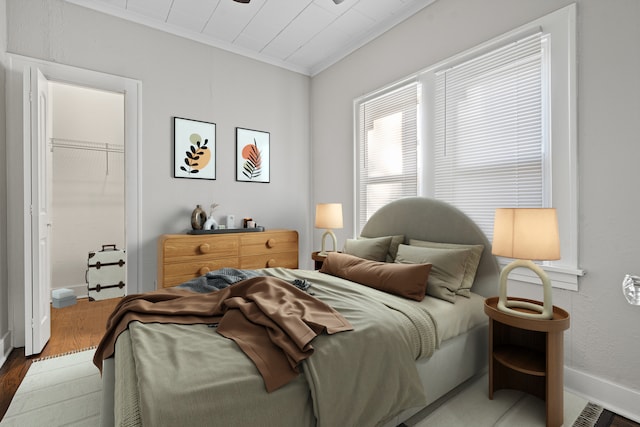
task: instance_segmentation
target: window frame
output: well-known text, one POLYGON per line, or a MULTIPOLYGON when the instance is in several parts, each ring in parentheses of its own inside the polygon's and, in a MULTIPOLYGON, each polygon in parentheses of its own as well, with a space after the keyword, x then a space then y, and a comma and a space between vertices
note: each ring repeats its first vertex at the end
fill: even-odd
MULTIPOLYGON (((553 287, 578 291, 578 278, 585 273, 578 265, 578 199, 577 129, 576 68, 576 5, 572 4, 447 59, 417 72, 384 88, 354 100, 354 122, 356 127, 354 131, 355 167, 355 218, 359 216, 359 207, 358 156, 359 138, 358 106, 364 101, 416 79, 421 83, 422 89, 421 107, 418 119, 418 195, 432 197, 433 190, 429 183, 433 182, 433 168, 429 168, 429 160, 432 156, 435 137, 434 127, 429 125, 434 109, 435 73, 520 39, 540 30, 551 38, 550 57, 550 87, 544 89, 549 92, 552 113, 544 118, 549 124, 548 128, 551 154, 550 169, 551 179, 545 183, 545 192, 551 206, 557 208, 562 257, 559 261, 544 262, 542 267, 549 274, 553 287)), ((515 269, 510 276, 512 280, 539 284, 539 277, 525 269, 515 269)), ((505 266, 508 260, 498 260, 505 266)))

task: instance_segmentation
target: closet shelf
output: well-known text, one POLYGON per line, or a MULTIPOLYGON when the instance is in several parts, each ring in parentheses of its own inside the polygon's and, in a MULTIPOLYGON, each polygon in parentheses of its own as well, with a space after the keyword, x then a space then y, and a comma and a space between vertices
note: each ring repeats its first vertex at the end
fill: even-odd
POLYGON ((115 144, 91 141, 76 140, 61 138, 51 138, 51 146, 53 149, 57 148, 74 149, 93 151, 98 151, 112 153, 124 153, 124 146, 120 144, 115 144))

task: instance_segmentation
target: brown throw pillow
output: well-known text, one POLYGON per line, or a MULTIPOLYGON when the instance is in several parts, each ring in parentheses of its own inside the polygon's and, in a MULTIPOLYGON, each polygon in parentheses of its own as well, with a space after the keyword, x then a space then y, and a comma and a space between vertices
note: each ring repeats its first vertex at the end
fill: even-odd
POLYGON ((386 292, 421 302, 425 295, 431 264, 400 264, 366 260, 352 255, 333 252, 329 252, 319 272, 339 277, 386 292))

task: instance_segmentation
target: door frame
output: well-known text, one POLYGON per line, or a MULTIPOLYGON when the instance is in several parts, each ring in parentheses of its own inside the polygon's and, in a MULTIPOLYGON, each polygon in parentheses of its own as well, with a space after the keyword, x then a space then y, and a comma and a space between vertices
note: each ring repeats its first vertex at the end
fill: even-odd
POLYGON ((82 86, 116 92, 124 94, 125 128, 125 211, 127 266, 127 285, 129 294, 140 292, 142 256, 140 240, 141 220, 141 104, 141 82, 133 79, 12 54, 8 54, 9 64, 7 76, 7 176, 9 184, 7 190, 7 255, 9 314, 9 325, 12 347, 23 347, 31 334, 31 301, 26 301, 33 287, 31 268, 32 255, 31 184, 34 175, 31 164, 30 118, 29 91, 25 89, 24 71, 32 67, 40 69, 47 79, 82 86))

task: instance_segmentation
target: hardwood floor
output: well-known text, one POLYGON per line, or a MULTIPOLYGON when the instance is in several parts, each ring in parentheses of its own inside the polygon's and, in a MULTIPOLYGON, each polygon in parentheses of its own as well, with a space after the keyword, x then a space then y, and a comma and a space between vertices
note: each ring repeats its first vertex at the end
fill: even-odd
POLYGON ((0 420, 3 418, 17 389, 34 359, 43 358, 80 350, 97 345, 105 332, 106 321, 120 299, 116 298, 102 301, 89 301, 85 299, 79 299, 76 305, 58 309, 51 308, 51 338, 41 353, 30 357, 25 357, 23 348, 14 349, 0 371, 0 420))

